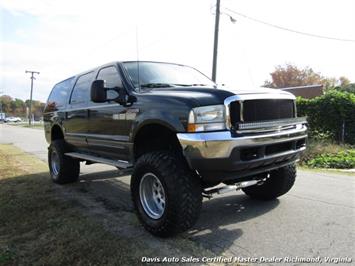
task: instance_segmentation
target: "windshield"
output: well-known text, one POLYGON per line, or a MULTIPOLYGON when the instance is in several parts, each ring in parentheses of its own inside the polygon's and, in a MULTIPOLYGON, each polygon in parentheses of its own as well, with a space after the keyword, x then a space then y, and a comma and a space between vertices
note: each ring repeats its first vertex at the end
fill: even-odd
POLYGON ((186 86, 215 86, 215 84, 208 78, 200 72, 193 68, 186 66, 166 63, 150 62, 125 62, 123 64, 127 71, 130 77, 132 82, 136 88, 140 87, 145 88, 163 87, 186 86), (139 74, 138 71, 138 63, 139 65, 139 74), (138 80, 138 75, 139 77, 139 83, 138 80))

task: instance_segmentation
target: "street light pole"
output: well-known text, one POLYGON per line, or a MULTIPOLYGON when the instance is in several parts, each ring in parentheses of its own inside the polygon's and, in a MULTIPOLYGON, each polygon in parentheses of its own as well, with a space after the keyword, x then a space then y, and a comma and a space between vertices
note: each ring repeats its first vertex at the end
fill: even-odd
POLYGON ((31 89, 30 96, 29 113, 29 124, 31 127, 32 121, 32 102, 33 86, 33 80, 35 79, 34 74, 40 74, 40 72, 34 71, 27 71, 26 69, 25 73, 31 73, 31 78, 30 76, 31 82, 31 89))
POLYGON ((218 44, 219 27, 220 9, 220 0, 217 0, 216 8, 215 21, 214 41, 213 58, 212 75, 212 79, 215 83, 216 81, 217 63, 218 44))

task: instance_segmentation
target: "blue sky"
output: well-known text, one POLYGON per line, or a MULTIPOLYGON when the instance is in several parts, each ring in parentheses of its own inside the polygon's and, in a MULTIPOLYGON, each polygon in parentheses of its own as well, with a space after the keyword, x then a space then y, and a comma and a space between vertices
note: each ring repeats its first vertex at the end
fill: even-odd
POLYGON ((30 36, 25 35, 26 32, 31 32, 35 31, 37 25, 38 27, 38 22, 35 16, 29 14, 23 13, 13 13, 5 9, 0 8, 0 15, 2 27, 1 29, 2 31, 0 37, 0 42, 12 42, 25 43, 29 44, 31 41, 30 36))
MULTIPOLYGON (((42 72, 35 82, 34 98, 44 101, 55 83, 77 73, 104 63, 116 60, 133 60, 137 59, 136 32, 138 28, 138 41, 139 59, 175 62, 193 66, 210 76, 212 65, 214 19, 213 8, 216 0, 133 0, 129 1, 119 0, 81 1, 63 0, 59 1, 45 0, 0 0, 1 35, 0 40, 0 92, 24 99, 29 97, 29 76, 25 74, 25 70, 34 70, 42 72)), ((217 82, 225 84, 234 89, 240 88, 252 90, 263 84, 276 65, 293 63, 301 67, 308 66, 326 76, 339 78, 344 75, 355 83, 355 42, 344 42, 327 40, 299 35, 259 24, 229 12, 238 21, 232 24, 226 15, 221 15, 217 82)), ((355 17, 352 12, 355 8, 355 0, 301 0, 295 1, 273 0, 251 0, 245 1, 221 0, 223 13, 228 13, 226 8, 278 25, 302 31, 341 38, 355 39, 355 17)))

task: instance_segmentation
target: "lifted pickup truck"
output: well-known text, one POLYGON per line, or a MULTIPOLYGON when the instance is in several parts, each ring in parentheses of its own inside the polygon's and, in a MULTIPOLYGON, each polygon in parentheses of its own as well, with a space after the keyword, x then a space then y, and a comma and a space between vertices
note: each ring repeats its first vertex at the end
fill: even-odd
POLYGON ((153 234, 164 237, 173 235, 186 230, 193 226, 199 216, 203 197, 210 197, 214 194, 240 189, 253 198, 264 200, 274 199, 288 192, 294 184, 296 176, 295 163, 306 145, 307 130, 305 118, 297 118, 295 101, 295 97, 289 93, 273 89, 243 90, 232 92, 218 89, 214 83, 196 69, 184 65, 155 62, 113 62, 71 77, 55 85, 48 99, 44 112, 45 134, 49 144, 48 155, 50 174, 54 182, 61 184, 78 181, 80 162, 109 164, 121 168, 133 168, 131 180, 131 194, 138 217, 146 229, 153 234))

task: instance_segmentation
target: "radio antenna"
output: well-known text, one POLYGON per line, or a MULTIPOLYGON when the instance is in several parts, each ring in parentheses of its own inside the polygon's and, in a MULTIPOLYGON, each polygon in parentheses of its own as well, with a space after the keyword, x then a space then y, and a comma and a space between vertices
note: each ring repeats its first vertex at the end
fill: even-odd
POLYGON ((137 66, 137 72, 138 84, 138 88, 139 92, 141 91, 140 78, 139 60, 139 49, 138 32, 138 25, 136 25, 136 52, 137 62, 136 60, 137 66))

